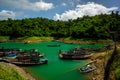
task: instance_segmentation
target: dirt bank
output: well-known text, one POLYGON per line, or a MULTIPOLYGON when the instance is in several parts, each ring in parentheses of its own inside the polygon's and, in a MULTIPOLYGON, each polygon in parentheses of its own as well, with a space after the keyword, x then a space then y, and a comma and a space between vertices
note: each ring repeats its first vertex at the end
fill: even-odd
MULTIPOLYGON (((96 70, 95 70, 90 73, 91 75, 89 78, 89 80, 103 80, 104 76, 104 73, 105 65, 107 61, 108 57, 112 51, 112 50, 108 51, 107 51, 94 54, 89 61, 97 60, 96 61, 94 64, 96 66, 96 70)), ((113 70, 110 74, 110 80, 115 80, 115 76, 113 70)))

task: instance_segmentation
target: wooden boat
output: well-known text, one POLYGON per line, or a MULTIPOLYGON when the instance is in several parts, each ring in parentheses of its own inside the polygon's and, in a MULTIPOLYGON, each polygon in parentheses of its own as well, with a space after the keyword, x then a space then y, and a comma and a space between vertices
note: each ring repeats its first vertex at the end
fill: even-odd
POLYGON ((60 47, 60 45, 58 44, 50 44, 46 46, 50 47, 60 47))
POLYGON ((0 57, 4 57, 5 55, 4 49, 2 48, 0 48, 0 57))
POLYGON ((59 56, 61 59, 86 59, 90 58, 93 54, 90 54, 86 55, 88 54, 80 55, 72 54, 60 53, 59 56))
POLYGON ((0 58, 0 61, 3 62, 11 63, 16 65, 23 66, 29 66, 36 65, 47 64, 48 62, 48 60, 46 59, 41 59, 38 61, 28 61, 30 60, 18 61, 17 59, 5 58, 0 58))
POLYGON ((82 73, 88 73, 96 69, 96 67, 93 63, 96 61, 92 61, 79 68, 77 69, 82 73))
POLYGON ((15 60, 11 61, 11 63, 18 65, 25 66, 36 65, 45 64, 49 61, 46 59, 40 58, 44 56, 42 55, 40 55, 37 50, 31 50, 31 52, 30 53, 26 52, 24 52, 20 54, 19 53, 15 60))
POLYGON ((4 52, 0 52, 0 57, 4 57, 5 55, 5 53, 4 52))
POLYGON ((43 53, 38 52, 38 50, 37 49, 34 49, 30 50, 29 54, 30 52, 30 54, 35 56, 35 55, 41 58, 44 57, 45 54, 43 53))
POLYGON ((76 48, 67 52, 62 52, 60 49, 59 53, 59 57, 62 59, 86 59, 90 58, 93 54, 93 53, 88 52, 81 48, 76 48))
POLYGON ((16 54, 20 54, 18 53, 23 52, 19 49, 7 49, 1 48, 0 51, 0 57, 13 57, 18 55, 16 54))
POLYGON ((46 59, 41 58, 45 55, 43 54, 39 54, 39 52, 35 49, 33 49, 29 51, 22 51, 18 53, 15 52, 17 51, 8 51, 10 50, 6 51, 6 57, 2 58, 0 61, 11 63, 15 64, 16 65, 25 66, 36 65, 45 64, 49 61, 46 59), (16 53, 13 53, 14 52, 16 53))
POLYGON ((20 61, 22 62, 18 61, 16 61, 10 62, 13 64, 20 66, 29 66, 36 65, 47 64, 48 62, 48 60, 46 59, 42 60, 41 58, 39 62, 26 61, 20 61))
POLYGON ((9 53, 5 55, 8 57, 12 57, 17 56, 17 53, 9 53))
POLYGON ((39 55, 40 58, 44 57, 44 53, 40 54, 39 55))

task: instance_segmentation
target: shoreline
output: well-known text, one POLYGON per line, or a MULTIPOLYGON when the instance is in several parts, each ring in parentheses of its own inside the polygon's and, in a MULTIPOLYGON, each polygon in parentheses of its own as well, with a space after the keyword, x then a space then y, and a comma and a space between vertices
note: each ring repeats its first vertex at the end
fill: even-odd
MULTIPOLYGON (((103 80, 104 78, 104 70, 106 65, 107 59, 108 61, 108 56, 110 56, 110 55, 113 50, 107 50, 109 51, 99 52, 95 54, 88 60, 89 62, 92 61, 96 60, 94 64, 96 66, 96 70, 95 70, 91 72, 89 78, 88 76, 88 80, 103 80)), ((114 71, 111 71, 110 76, 110 80, 115 80, 115 76, 114 71)), ((120 48, 120 45, 118 45, 118 48, 120 48)))
POLYGON ((93 41, 89 41, 79 40, 81 41, 77 40, 4 40, 6 41, 0 40, 0 42, 20 42, 29 44, 30 43, 38 43, 42 42, 51 41, 61 42, 69 44, 110 44, 114 42, 111 41, 99 41, 97 42, 93 41))
POLYGON ((13 69, 18 72, 19 75, 23 77, 27 80, 36 80, 31 74, 27 72, 22 68, 13 64, 10 63, 0 62, 2 64, 13 69))
MULTIPOLYGON (((91 60, 95 60, 96 58, 97 62, 95 64, 97 68, 97 70, 93 71, 91 75, 92 79, 93 80, 103 80, 104 75, 104 71, 106 64, 107 61, 109 57, 113 51, 113 49, 106 51, 102 53, 98 53, 97 55, 94 55, 94 58, 93 56, 91 60)), ((113 69, 110 73, 110 80, 116 80, 116 76, 113 69)), ((120 44, 118 43, 117 45, 117 49, 120 49, 120 44)))
POLYGON ((43 37, 45 36, 41 37, 36 36, 28 37, 19 37, 15 39, 11 39, 10 41, 9 36, 7 39, 5 36, 1 36, 3 37, 0 39, 0 42, 8 42, 13 41, 27 43, 36 43, 48 41, 52 41, 61 42, 73 44, 84 44, 82 43, 87 44, 93 44, 98 43, 107 44, 112 43, 112 40, 107 39, 109 40, 98 39, 100 40, 85 39, 72 39, 69 37, 56 39, 53 37, 43 37))
POLYGON ((90 80, 103 80, 104 72, 105 63, 103 62, 105 62, 105 58, 104 57, 106 54, 106 52, 99 52, 101 53, 97 53, 92 56, 89 60, 89 61, 93 61, 96 60, 94 63, 94 64, 96 67, 96 69, 90 73, 90 78, 89 76, 90 80))

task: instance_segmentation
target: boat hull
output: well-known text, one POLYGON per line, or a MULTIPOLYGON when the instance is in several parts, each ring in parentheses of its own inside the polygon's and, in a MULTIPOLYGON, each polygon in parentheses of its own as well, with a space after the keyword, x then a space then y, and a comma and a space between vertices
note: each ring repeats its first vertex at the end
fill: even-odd
POLYGON ((60 47, 60 45, 46 45, 49 47, 60 47))
POLYGON ((68 59, 75 60, 86 59, 90 58, 92 55, 93 54, 85 55, 72 55, 64 54, 60 53, 59 55, 60 59, 68 59))
POLYGON ((33 63, 29 62, 26 63, 22 62, 10 62, 13 64, 20 66, 31 66, 38 65, 47 64, 49 62, 47 60, 43 62, 42 61, 37 63, 33 63))

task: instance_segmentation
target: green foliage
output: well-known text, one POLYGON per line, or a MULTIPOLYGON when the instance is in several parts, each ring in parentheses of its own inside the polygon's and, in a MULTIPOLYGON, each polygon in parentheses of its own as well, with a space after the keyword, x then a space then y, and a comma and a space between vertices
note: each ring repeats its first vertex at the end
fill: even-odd
POLYGON ((31 40, 29 41, 41 40, 47 41, 55 39, 52 37, 40 37, 34 36, 30 37, 26 36, 24 37, 20 37, 16 39, 19 40, 24 40, 28 41, 31 40))
POLYGON ((115 73, 116 79, 116 80, 120 80, 120 48, 118 51, 118 55, 116 55, 116 57, 112 65, 113 68, 115 73))
POLYGON ((0 64, 0 80, 26 80, 26 79, 19 75, 17 71, 16 71, 12 68, 7 66, 7 65, 0 64))
POLYGON ((0 40, 9 40, 9 36, 0 36, 0 40))
POLYGON ((100 39, 110 39, 109 34, 110 36, 109 32, 116 31, 120 34, 120 15, 117 13, 113 13, 108 15, 106 14, 102 14, 90 17, 89 16, 85 16, 82 18, 78 18, 74 20, 62 21, 58 20, 58 21, 51 20, 46 18, 36 17, 38 18, 28 18, 20 20, 11 20, 13 19, 4 20, 0 21, 0 36, 10 36, 10 39, 13 39, 19 37, 23 37, 27 36, 31 37, 33 36, 46 37, 50 36, 56 38, 56 39, 60 38, 69 37, 76 39, 80 39, 87 38, 96 40, 96 41, 100 39))

